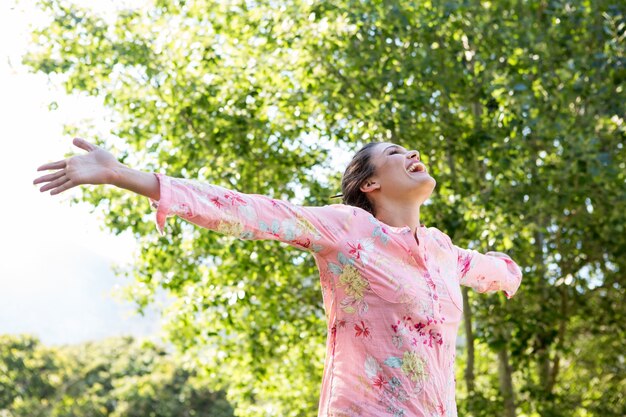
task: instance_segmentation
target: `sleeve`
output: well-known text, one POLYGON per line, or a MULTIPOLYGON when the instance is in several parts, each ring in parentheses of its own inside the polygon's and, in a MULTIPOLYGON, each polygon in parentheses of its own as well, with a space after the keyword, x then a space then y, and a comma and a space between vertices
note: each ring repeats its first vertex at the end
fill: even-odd
POLYGON ((242 193, 215 185, 194 180, 171 177, 160 173, 154 173, 159 182, 160 192, 159 202, 149 197, 152 208, 156 209, 156 224, 158 232, 163 236, 166 218, 176 215, 198 226, 242 239, 255 240, 266 239, 280 241, 301 249, 319 253, 335 243, 342 232, 342 218, 345 214, 340 205, 317 207, 305 207, 259 195, 242 193))
POLYGON ((461 285, 469 286, 482 293, 503 290, 507 298, 511 299, 517 291, 521 283, 522 277, 522 273, 519 267, 508 255, 497 252, 490 252, 484 254, 472 249, 464 249, 452 244, 456 253, 457 263, 457 275, 461 285))

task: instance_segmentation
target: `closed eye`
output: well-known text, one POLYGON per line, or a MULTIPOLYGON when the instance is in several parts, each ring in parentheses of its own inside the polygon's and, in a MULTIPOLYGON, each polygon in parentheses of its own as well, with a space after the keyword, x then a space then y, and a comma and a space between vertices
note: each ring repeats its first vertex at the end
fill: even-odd
POLYGON ((403 150, 405 154, 407 152, 403 149, 398 147, 393 147, 395 148, 391 148, 390 153, 389 151, 388 155, 392 155, 401 153, 403 150))

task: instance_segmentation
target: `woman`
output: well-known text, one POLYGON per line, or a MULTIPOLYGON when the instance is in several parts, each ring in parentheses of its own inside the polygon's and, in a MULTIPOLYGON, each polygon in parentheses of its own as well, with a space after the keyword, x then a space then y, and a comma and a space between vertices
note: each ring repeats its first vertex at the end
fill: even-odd
POLYGON ((437 184, 416 152, 391 143, 370 143, 357 152, 347 168, 342 180, 343 203, 321 207, 303 207, 259 195, 245 194, 197 181, 175 178, 162 174, 136 171, 118 162, 111 153, 78 137, 73 143, 89 153, 40 166, 38 170, 59 169, 54 173, 37 178, 34 183, 48 182, 40 190, 58 194, 79 184, 112 184, 147 197, 156 211, 156 225, 162 235, 166 217, 177 215, 197 225, 244 239, 275 239, 311 252, 318 266, 328 327, 327 348, 318 416, 456 416, 454 366, 456 336, 463 309, 460 285, 470 286, 480 292, 503 290, 508 299, 514 295, 520 284, 522 275, 518 265, 505 254, 497 252, 483 254, 455 246, 444 232, 420 223, 420 207, 429 197, 437 184))

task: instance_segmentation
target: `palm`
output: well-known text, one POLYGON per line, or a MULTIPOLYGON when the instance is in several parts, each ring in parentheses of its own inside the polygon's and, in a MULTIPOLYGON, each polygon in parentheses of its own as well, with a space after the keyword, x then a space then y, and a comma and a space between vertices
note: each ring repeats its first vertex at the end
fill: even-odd
POLYGON ((111 170, 118 161, 113 155, 104 149, 99 148, 84 155, 79 155, 73 157, 67 161, 66 174, 69 179, 76 184, 106 184, 110 178, 111 170))
POLYGON ((120 165, 119 161, 109 152, 91 143, 77 137, 73 142, 76 146, 88 151, 88 153, 83 155, 78 155, 58 161, 42 165, 37 170, 39 171, 44 170, 59 169, 58 171, 38 178, 33 182, 35 184, 43 182, 49 182, 39 190, 43 192, 52 189, 51 194, 57 194, 75 186, 83 184, 105 184, 110 183, 113 176, 115 167, 120 165))

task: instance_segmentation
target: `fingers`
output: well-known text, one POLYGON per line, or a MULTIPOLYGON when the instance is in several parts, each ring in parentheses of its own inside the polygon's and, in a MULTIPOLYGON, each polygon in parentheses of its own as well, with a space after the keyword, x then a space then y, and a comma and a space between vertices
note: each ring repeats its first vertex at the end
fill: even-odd
POLYGON ((34 180, 32 184, 36 184, 42 182, 47 182, 52 181, 64 175, 64 171, 62 169, 61 171, 40 177, 34 180))
POLYGON ((53 190, 52 190, 50 194, 53 195, 58 194, 71 188, 75 186, 75 184, 70 180, 69 180, 63 184, 59 187, 53 190))
POLYGON ((47 184, 40 188, 40 192, 43 192, 54 188, 62 185, 69 181, 69 177, 63 176, 47 184))
POLYGON ((45 164, 37 168, 37 171, 47 170, 50 169, 61 169, 66 167, 66 159, 62 160, 45 164))
POLYGON ((94 145, 81 138, 74 138, 73 140, 73 144, 78 147, 87 151, 91 151, 97 148, 98 147, 94 145))
MULTIPOLYGON (((45 164, 37 168, 37 171, 45 170, 50 169, 58 169, 66 167, 66 163, 69 158, 45 164)), ((73 138, 73 144, 78 147, 87 151, 91 151, 97 149, 97 146, 81 138, 73 138)))

